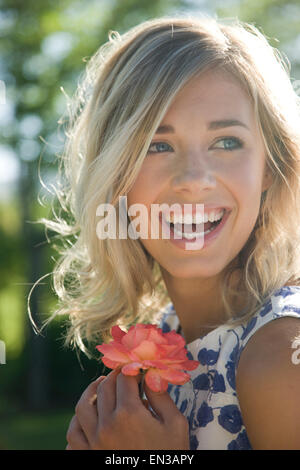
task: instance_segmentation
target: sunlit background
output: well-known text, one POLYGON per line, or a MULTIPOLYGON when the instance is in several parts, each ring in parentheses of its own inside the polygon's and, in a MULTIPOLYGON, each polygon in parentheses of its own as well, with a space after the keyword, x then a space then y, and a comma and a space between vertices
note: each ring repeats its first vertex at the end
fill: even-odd
MULTIPOLYGON (((108 38, 108 31, 115 30, 122 33, 144 20, 168 14, 189 14, 194 16, 203 13, 225 17, 235 17, 253 23, 268 37, 271 44, 287 55, 291 63, 291 76, 300 92, 300 2, 281 0, 86 0, 42 0, 0 0, 0 252, 1 256, 0 275, 0 339, 5 343, 6 353, 0 354, 0 375, 0 449, 64 449, 66 445, 65 435, 76 403, 86 386, 102 372, 99 362, 80 356, 81 364, 74 352, 63 348, 64 319, 55 320, 45 332, 43 337, 35 335, 28 319, 27 298, 34 283, 52 270, 57 254, 46 238, 44 227, 34 221, 41 217, 51 217, 50 203, 52 199, 51 182, 55 180, 57 168, 57 156, 63 147, 64 135, 57 122, 66 110, 66 95, 71 96, 75 92, 77 80, 84 69, 86 61, 108 38)), ((55 307, 56 301, 51 282, 51 276, 45 276, 33 291, 30 304, 33 317, 39 325, 55 307)))

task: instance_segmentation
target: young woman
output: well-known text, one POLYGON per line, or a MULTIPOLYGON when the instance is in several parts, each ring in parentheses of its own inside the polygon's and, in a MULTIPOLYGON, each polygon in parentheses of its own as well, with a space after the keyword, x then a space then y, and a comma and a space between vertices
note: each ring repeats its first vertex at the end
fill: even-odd
MULTIPOLYGON (((255 27, 236 21, 163 17, 144 22, 121 36, 116 32, 92 57, 74 100, 73 112, 62 162, 66 184, 58 196, 73 218, 72 222, 61 219, 46 224, 60 233, 76 235, 63 253, 54 273, 55 287, 62 306, 56 313, 69 313, 71 323, 67 340, 87 352, 87 344, 110 340, 110 328, 116 324, 125 327, 135 321, 158 323, 165 332, 174 329, 185 337, 189 357, 200 362, 186 385, 170 385, 167 392, 157 393, 145 387, 148 405, 140 399, 137 378, 124 376, 119 369, 97 379, 84 392, 78 403, 67 434, 68 449, 300 449, 300 368, 297 351, 300 328, 299 197, 300 121, 298 99, 293 89, 285 62, 255 27), (100 239, 96 232, 98 205, 110 202, 120 214, 119 196, 126 196, 128 208, 141 203, 146 209, 142 216, 150 222, 147 237, 100 239), (153 204, 177 205, 183 211, 187 203, 193 215, 202 208, 202 227, 169 215, 160 217, 160 228, 169 226, 171 238, 152 238, 150 231, 153 204), (199 236, 204 242, 194 249, 187 249, 187 242, 196 241, 199 236), (66 288, 64 281, 69 278, 73 281, 66 288)), ((125 218, 127 224, 133 219, 128 210, 125 218)))

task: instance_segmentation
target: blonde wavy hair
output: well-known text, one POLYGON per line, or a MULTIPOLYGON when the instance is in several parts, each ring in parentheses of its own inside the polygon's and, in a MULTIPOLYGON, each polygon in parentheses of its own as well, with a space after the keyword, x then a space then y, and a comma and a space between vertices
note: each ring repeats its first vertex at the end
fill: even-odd
POLYGON ((96 211, 99 204, 110 203, 119 211, 119 197, 127 194, 138 174, 152 139, 159 124, 175 96, 190 78, 208 69, 221 68, 234 75, 251 98, 266 149, 266 160, 273 178, 272 185, 262 195, 260 211, 253 231, 237 258, 228 265, 222 274, 222 297, 229 324, 239 324, 250 318, 275 290, 287 284, 300 285, 299 273, 300 269, 299 257, 300 129, 299 100, 291 83, 289 63, 276 49, 272 48, 262 33, 252 25, 233 19, 221 20, 205 16, 198 18, 167 16, 143 22, 122 35, 110 30, 108 41, 98 49, 88 62, 74 95, 68 104, 68 118, 65 146, 59 161, 59 176, 56 194, 61 210, 52 220, 39 219, 45 226, 58 234, 64 242, 53 272, 53 284, 59 303, 48 322, 57 314, 67 314, 70 322, 64 344, 77 346, 88 355, 90 343, 111 340, 110 330, 113 325, 127 326, 137 321, 144 322, 157 320, 170 299, 162 278, 159 265, 145 249, 139 239, 99 239, 96 233, 97 218, 96 211), (244 296, 246 308, 236 314, 231 304, 235 296, 244 296), (232 288, 231 277, 238 268, 240 272, 239 284, 232 288))

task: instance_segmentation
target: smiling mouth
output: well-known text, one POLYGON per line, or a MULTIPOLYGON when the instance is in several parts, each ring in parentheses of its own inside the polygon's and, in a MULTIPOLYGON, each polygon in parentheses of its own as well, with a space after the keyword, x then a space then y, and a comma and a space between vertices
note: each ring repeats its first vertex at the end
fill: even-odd
POLYGON ((165 223, 169 225, 171 230, 175 233, 184 237, 189 238, 193 238, 200 235, 205 235, 213 231, 222 221, 225 214, 229 211, 225 210, 222 216, 219 220, 212 222, 208 221, 208 222, 198 224, 194 223, 189 224, 175 223, 169 222, 164 218, 165 223))

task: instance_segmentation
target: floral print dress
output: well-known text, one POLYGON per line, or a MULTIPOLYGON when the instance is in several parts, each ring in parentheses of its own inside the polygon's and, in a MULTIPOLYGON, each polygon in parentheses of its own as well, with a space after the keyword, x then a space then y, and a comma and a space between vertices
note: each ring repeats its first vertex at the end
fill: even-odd
MULTIPOLYGON (((168 392, 181 412, 186 416, 189 422, 190 436, 190 448, 194 450, 224 449, 235 450, 252 449, 244 425, 236 392, 235 376, 240 355, 249 340, 260 327, 273 320, 287 316, 300 318, 300 286, 285 286, 275 292, 271 297, 252 318, 242 325, 234 326, 222 325, 204 336, 193 341, 187 345, 189 359, 201 361, 198 368, 189 372, 191 380, 185 384, 180 386, 169 384, 168 392)), ((180 324, 172 303, 170 303, 164 312, 159 326, 166 332, 174 329, 179 333, 181 329, 180 324)))

